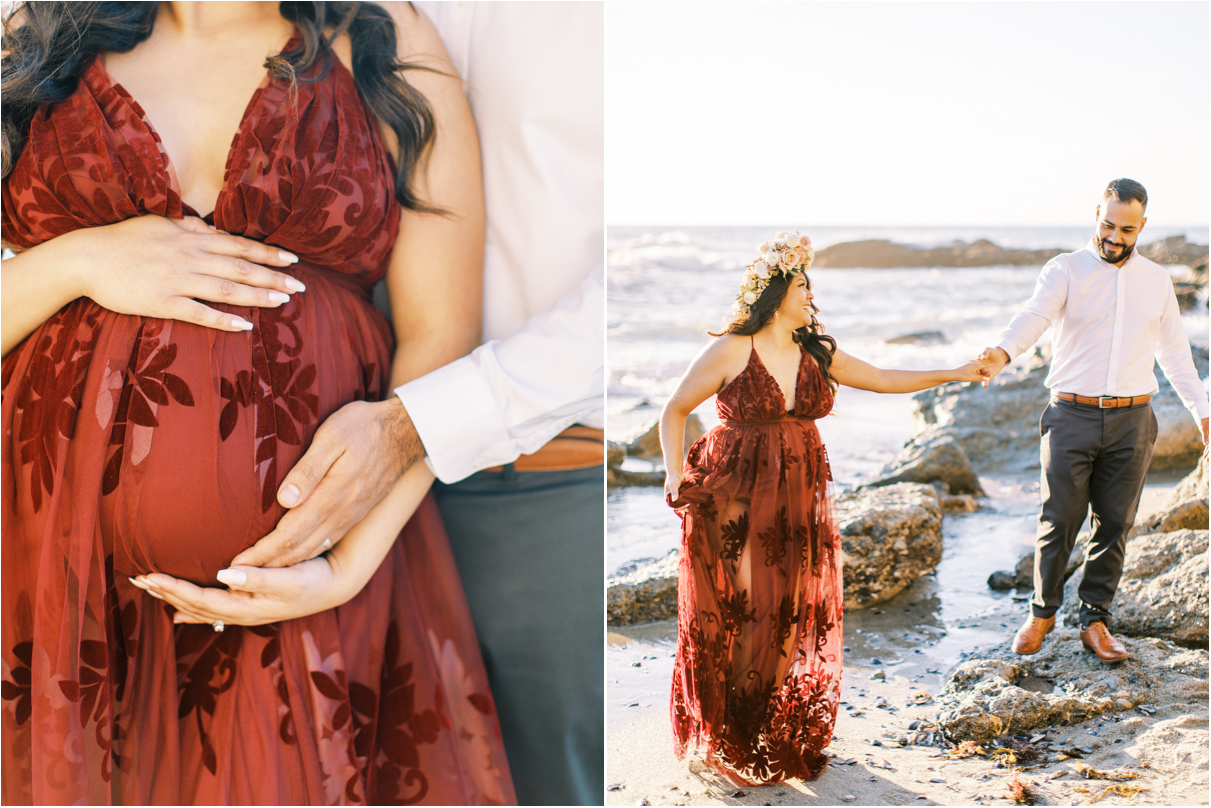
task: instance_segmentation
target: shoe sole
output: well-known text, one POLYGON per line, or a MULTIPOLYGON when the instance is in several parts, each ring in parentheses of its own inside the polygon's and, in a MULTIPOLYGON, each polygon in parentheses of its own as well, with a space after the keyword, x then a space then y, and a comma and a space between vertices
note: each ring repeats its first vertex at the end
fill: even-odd
POLYGON ((1095 655, 1102 661, 1110 664, 1119 663, 1125 661, 1129 658, 1129 654, 1125 654, 1121 656, 1107 658, 1098 653, 1093 647, 1086 643, 1081 643, 1086 651, 1095 655))

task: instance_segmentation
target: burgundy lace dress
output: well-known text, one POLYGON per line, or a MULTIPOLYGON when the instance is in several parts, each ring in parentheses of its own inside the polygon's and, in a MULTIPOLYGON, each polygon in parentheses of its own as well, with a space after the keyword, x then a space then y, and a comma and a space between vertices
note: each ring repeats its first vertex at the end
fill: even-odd
MULTIPOLYGON (((134 587, 127 577, 155 571, 214 586, 215 572, 277 523, 276 488, 325 417, 349 401, 385 395, 394 340, 370 301, 370 288, 384 274, 399 224, 392 167, 350 75, 337 59, 321 78, 318 61, 296 90, 267 78, 249 103, 232 145, 212 224, 218 228, 283 247, 301 257, 291 271, 308 287, 277 309, 227 307, 255 324, 251 332, 225 333, 185 323, 118 314, 79 298, 45 322, 3 360, 2 762, 4 803, 181 804, 500 803, 514 800, 493 704, 465 600, 435 504, 427 497, 365 589, 342 607, 304 618, 258 627, 173 625, 171 608, 134 587)), ((151 213, 172 218, 197 214, 182 203, 171 162, 140 106, 108 76, 100 57, 86 69, 73 96, 36 114, 25 149, 3 185, 3 234, 24 249, 73 230, 151 213)))
POLYGON ((829 464, 814 421, 830 412, 834 397, 815 361, 802 349, 793 408, 787 410, 782 392, 753 348, 746 368, 716 396, 721 423, 693 444, 685 465, 685 480, 673 505, 685 506, 679 570, 679 630, 671 700, 671 715, 678 758, 690 747, 705 746, 707 763, 715 770, 752 785, 819 776, 827 763, 823 749, 830 743, 839 702, 842 661, 842 599, 840 547, 831 494, 829 464))

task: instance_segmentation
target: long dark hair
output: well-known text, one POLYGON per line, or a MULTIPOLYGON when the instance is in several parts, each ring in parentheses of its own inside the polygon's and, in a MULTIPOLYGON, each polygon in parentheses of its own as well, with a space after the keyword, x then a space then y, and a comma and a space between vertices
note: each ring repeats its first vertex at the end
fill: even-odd
MULTIPOLYGON (((749 306, 748 313, 736 316, 721 332, 707 332, 712 336, 731 334, 742 336, 756 334, 772 320, 782 304, 793 281, 798 278, 798 274, 788 275, 778 273, 773 275, 759 297, 749 306)), ((831 372, 831 366, 836 348, 836 340, 823 332, 823 328, 814 320, 809 324, 793 331, 793 340, 802 345, 817 364, 822 374, 835 394, 838 384, 831 372)), ((804 279, 810 290, 810 279, 803 272, 804 279)), ((813 313, 818 310, 813 302, 813 313)))
MULTIPOLYGON (((158 12, 158 2, 27 2, 15 7, 4 21, 0 116, 3 126, 2 176, 7 176, 22 152, 32 118, 41 106, 65 99, 75 91, 81 73, 100 51, 128 52, 151 35, 158 12)), ((296 26, 302 36, 297 47, 268 58, 265 65, 272 77, 295 83, 319 58, 322 68, 318 80, 326 76, 334 58, 329 43, 347 31, 352 41, 352 71, 359 94, 370 109, 394 131, 398 144, 394 193, 402 206, 413 211, 440 212, 417 197, 411 187, 412 174, 433 143, 435 128, 432 113, 424 97, 403 79, 403 70, 428 68, 397 61, 395 24, 387 12, 372 2, 279 2, 280 14, 296 26)))

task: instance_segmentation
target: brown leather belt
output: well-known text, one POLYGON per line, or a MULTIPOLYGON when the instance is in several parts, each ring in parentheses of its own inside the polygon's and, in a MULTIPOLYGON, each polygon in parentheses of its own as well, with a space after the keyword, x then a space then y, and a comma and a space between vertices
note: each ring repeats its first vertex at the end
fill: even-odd
MULTIPOLYGON (((512 463, 515 471, 568 471, 602 465, 605 459, 604 448, 604 430, 578 425, 573 425, 562 432, 532 454, 522 455, 512 463)), ((504 466, 495 466, 484 471, 502 471, 504 466)))
POLYGON ((1092 406, 1096 406, 1103 409, 1126 407, 1150 402, 1150 395, 1143 395, 1131 397, 1116 397, 1110 396, 1090 397, 1061 392, 1052 394, 1055 399, 1092 406))

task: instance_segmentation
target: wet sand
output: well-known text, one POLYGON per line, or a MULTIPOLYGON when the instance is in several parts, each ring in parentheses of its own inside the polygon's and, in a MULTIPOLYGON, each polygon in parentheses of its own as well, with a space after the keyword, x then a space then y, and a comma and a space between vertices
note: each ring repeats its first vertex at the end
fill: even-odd
MULTIPOLYGON (((698 755, 678 762, 673 753, 667 706, 676 630, 674 621, 612 629, 607 657, 607 805, 916 805, 1014 804, 1014 783, 1037 804, 1207 805, 1208 801, 1208 718, 1205 689, 1197 703, 1156 704, 1154 714, 1139 710, 1107 715, 1076 725, 1050 728, 1031 736, 1034 759, 1027 753, 1012 761, 989 745, 960 757, 928 732, 937 712, 932 700, 942 686, 945 673, 978 647, 1007 642, 1026 614, 1025 593, 996 593, 986 588, 987 575, 997 569, 1010 569, 1032 540, 1037 488, 1024 476, 981 478, 990 495, 983 512, 945 517, 944 558, 938 569, 883 605, 846 614, 842 702, 827 770, 817 781, 739 788, 707 769, 698 755), (1097 771, 1127 779, 1086 778, 1097 771)), ((1141 519, 1167 499, 1176 479, 1150 480, 1140 511, 1141 519)), ((1075 630, 1067 629, 1048 641, 1076 642, 1075 630)))

